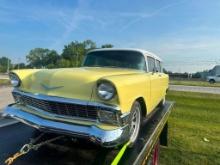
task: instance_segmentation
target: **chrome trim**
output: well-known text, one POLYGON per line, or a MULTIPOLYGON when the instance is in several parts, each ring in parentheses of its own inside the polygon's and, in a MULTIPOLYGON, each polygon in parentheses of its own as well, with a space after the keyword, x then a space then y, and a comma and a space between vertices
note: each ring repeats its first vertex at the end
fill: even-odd
POLYGON ((109 105, 102 103, 87 101, 76 99, 60 97, 54 96, 50 96, 37 93, 30 93, 18 90, 19 89, 14 89, 12 92, 27 96, 42 100, 49 101, 51 101, 63 103, 77 104, 82 105, 88 105, 100 107, 106 108, 114 111, 120 111, 120 107, 119 107, 115 105, 109 105))
POLYGON ((107 101, 111 100, 117 95, 117 91, 114 84, 110 81, 108 80, 106 80, 102 78, 98 80, 96 84, 96 95, 102 100, 107 101), (105 99, 98 93, 99 89, 99 86, 102 84, 109 84, 113 87, 114 91, 114 92, 111 98, 107 99, 105 99))
POLYGON ((113 147, 121 144, 127 141, 129 137, 129 126, 127 125, 118 128, 113 130, 104 130, 97 127, 93 125, 89 126, 80 125, 61 122, 49 120, 40 117, 24 111, 20 110, 20 109, 13 106, 15 104, 11 104, 4 109, 3 116, 8 116, 16 119, 30 126, 35 128, 40 129, 51 132, 57 132, 63 134, 71 135, 75 137, 88 138, 92 141, 104 147, 113 147))
POLYGON ((128 117, 130 114, 130 112, 127 112, 125 113, 120 116, 121 118, 128 117))
POLYGON ((25 105, 25 107, 28 107, 26 108, 34 110, 42 114, 53 118, 68 119, 74 120, 87 121, 94 122, 98 122, 98 120, 84 118, 80 117, 70 116, 64 115, 60 115, 48 112, 35 107, 29 105, 25 105))
MULTIPOLYGON (((107 124, 112 124, 118 126, 122 126, 128 123, 126 121, 125 119, 128 114, 124 115, 121 112, 119 107, 114 105, 108 105, 100 103, 88 101, 86 101, 75 99, 66 98, 54 96, 50 96, 36 93, 32 93, 21 91, 17 89, 15 89, 11 92, 17 94, 18 94, 22 96, 26 96, 37 99, 41 100, 57 102, 62 103, 67 103, 81 105, 92 106, 96 107, 97 111, 98 114, 100 110, 105 111, 110 111, 116 114, 117 122, 113 122, 111 123, 107 122, 107 124)), ((32 106, 30 105, 23 105, 18 102, 16 103, 19 105, 24 106, 30 109, 31 110, 35 110, 41 113, 42 114, 55 118, 66 119, 78 120, 95 122, 98 123, 106 123, 104 122, 100 122, 99 118, 97 119, 92 119, 84 117, 79 117, 63 115, 51 113, 32 106)))
POLYGON ((51 86, 41 83, 41 86, 46 90, 52 90, 64 87, 65 86, 51 86))
POLYGON ((21 81, 17 74, 16 74, 12 72, 9 73, 9 78, 12 86, 15 88, 19 87, 21 83, 21 81), (17 79, 17 81, 18 81, 16 85, 12 82, 13 80, 12 81, 13 77, 17 79))

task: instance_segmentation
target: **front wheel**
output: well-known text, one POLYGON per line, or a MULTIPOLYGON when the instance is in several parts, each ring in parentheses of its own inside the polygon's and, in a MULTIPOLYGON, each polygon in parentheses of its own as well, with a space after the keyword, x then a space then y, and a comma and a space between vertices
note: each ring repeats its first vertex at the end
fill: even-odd
POLYGON ((209 82, 210 84, 214 84, 215 82, 215 80, 214 79, 210 79, 209 82))
POLYGON ((133 145, 137 140, 139 134, 141 123, 141 106, 139 102, 137 101, 135 101, 132 106, 130 117, 129 123, 130 129, 129 133, 130 137, 129 139, 130 143, 130 147, 134 146, 133 145))

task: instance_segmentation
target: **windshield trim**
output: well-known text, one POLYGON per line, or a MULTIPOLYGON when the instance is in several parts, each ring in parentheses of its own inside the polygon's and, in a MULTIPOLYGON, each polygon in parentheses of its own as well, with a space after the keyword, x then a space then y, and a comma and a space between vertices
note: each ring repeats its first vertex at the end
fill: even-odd
POLYGON ((102 68, 100 67, 111 68, 118 68, 125 69, 138 70, 147 72, 147 66, 146 59, 145 55, 141 52, 136 50, 97 50, 99 51, 93 50, 95 51, 91 51, 87 52, 83 60, 81 67, 98 67, 102 68), (144 69, 139 69, 126 67, 110 66, 96 66, 98 65, 94 66, 85 66, 85 62, 87 57, 90 53, 99 52, 115 52, 113 51, 120 52, 118 51, 125 52, 135 52, 141 55, 142 55, 144 62, 144 69))

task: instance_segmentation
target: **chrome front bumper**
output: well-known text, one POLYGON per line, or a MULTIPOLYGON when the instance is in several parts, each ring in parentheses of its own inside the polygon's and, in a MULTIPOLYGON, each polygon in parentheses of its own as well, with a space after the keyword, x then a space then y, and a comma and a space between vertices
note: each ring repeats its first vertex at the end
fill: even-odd
POLYGON ((128 139, 129 131, 129 127, 130 126, 126 125, 117 129, 111 130, 104 130, 97 127, 93 125, 89 126, 75 124, 64 122, 62 122, 51 120, 46 119, 41 117, 24 111, 18 108, 13 106, 13 104, 11 104, 6 107, 3 113, 3 116, 8 116, 18 120, 26 124, 35 128, 45 130, 43 131, 53 132, 70 135, 76 137, 82 138, 86 138, 93 142, 94 142, 104 147, 113 147, 121 144, 127 141, 128 139))

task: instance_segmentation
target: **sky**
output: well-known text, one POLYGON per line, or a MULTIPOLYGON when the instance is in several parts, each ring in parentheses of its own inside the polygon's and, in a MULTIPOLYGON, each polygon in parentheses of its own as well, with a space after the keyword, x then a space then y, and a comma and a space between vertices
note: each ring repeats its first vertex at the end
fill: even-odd
POLYGON ((194 72, 209 69, 220 63, 220 0, 202 0, 198 1, 188 0, 139 0, 135 1, 131 0, 113 0, 109 1, 93 0, 31 0, 0 0, 0 56, 7 56, 15 63, 25 61, 25 57, 31 49, 38 47, 54 49, 59 53, 62 52, 64 45, 76 40, 81 41, 90 39, 96 42, 98 46, 109 42, 118 48, 141 48, 152 52, 163 58, 165 69, 175 72, 194 72))

